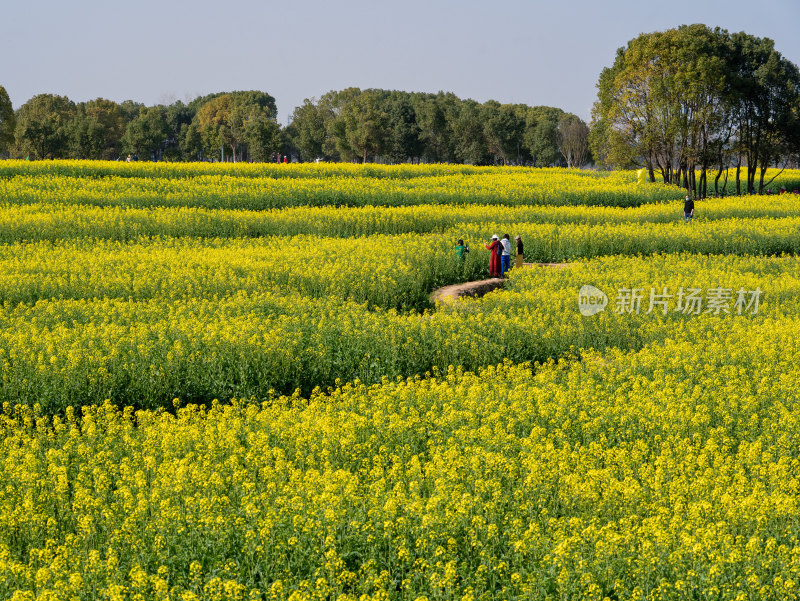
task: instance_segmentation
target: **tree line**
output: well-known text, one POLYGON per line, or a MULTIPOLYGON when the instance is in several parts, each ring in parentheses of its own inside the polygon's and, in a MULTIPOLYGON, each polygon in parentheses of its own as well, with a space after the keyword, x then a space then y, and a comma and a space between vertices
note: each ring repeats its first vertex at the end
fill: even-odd
POLYGON ((284 155, 300 161, 411 162, 445 162, 489 165, 582 166, 588 159, 589 127, 577 116, 552 107, 463 100, 451 93, 429 94, 354 88, 330 92, 318 99, 307 100, 294 111, 289 126, 279 127, 275 99, 263 91, 250 91, 210 94, 185 103, 178 101, 168 105, 147 106, 129 100, 121 103, 101 98, 76 104, 66 97, 50 94, 36 95, 14 112, 5 89, 0 86, 0 156, 35 159, 76 158, 113 160, 130 156, 145 160, 194 161, 198 160, 273 161, 284 155))
POLYGON ((713 193, 718 196, 726 187, 729 169, 733 169, 737 194, 763 191, 772 181, 764 178, 768 167, 796 164, 800 155, 800 70, 776 50, 772 40, 697 24, 638 36, 618 51, 613 65, 603 70, 598 81, 598 98, 594 106, 590 139, 594 157, 600 164, 612 167, 644 167, 653 182, 658 174, 663 181, 681 185, 701 198, 707 196, 712 188, 709 179, 713 179, 713 193))
POLYGON ((431 162, 462 163, 479 165, 583 166, 588 159, 588 126, 577 116, 553 107, 504 104, 491 100, 484 103, 460 99, 452 93, 431 94, 350 88, 327 93, 318 100, 307 100, 294 111, 291 123, 286 129, 289 138, 303 158, 316 157, 339 161, 431 162))
POLYGON ((763 191, 771 182, 764 179, 768 168, 800 162, 800 70, 776 50, 772 40, 697 24, 640 35, 618 50, 613 65, 601 71, 590 127, 577 116, 553 107, 464 100, 449 92, 435 94, 352 88, 331 92, 295 108, 289 126, 278 126, 275 99, 261 90, 218 93, 164 106, 98 99, 77 104, 62 95, 39 94, 14 111, 5 90, 0 85, 0 157, 114 159, 130 154, 148 160, 182 160, 270 161, 286 155, 300 161, 411 162, 444 162, 480 165, 583 166, 589 162, 608 168, 645 167, 650 178, 680 185, 702 198, 712 193, 723 194, 732 169, 737 194, 763 191))
POLYGON ((85 102, 75 103, 65 96, 41 94, 35 96, 13 112, 6 90, 0 85, 0 153, 17 158, 46 159, 66 158, 115 160, 129 155, 138 159, 183 161, 198 160, 209 157, 222 158, 226 150, 228 160, 266 161, 282 145, 281 130, 277 123, 277 110, 274 98, 265 92, 253 91, 210 94, 185 104, 179 101, 169 105, 146 106, 129 100, 121 103, 101 98, 85 102))

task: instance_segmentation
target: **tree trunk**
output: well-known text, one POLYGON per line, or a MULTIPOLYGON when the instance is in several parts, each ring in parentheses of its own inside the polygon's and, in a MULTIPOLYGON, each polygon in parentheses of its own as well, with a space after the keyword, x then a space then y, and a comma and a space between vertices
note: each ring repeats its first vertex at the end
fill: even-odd
POLYGON ((725 176, 723 184, 723 187, 721 195, 723 197, 725 197, 727 190, 727 184, 729 176, 729 171, 727 167, 727 165, 724 171, 725 171, 725 176))
POLYGON ((740 178, 741 164, 741 155, 737 155, 736 178, 736 192, 737 196, 741 196, 741 182, 740 178))

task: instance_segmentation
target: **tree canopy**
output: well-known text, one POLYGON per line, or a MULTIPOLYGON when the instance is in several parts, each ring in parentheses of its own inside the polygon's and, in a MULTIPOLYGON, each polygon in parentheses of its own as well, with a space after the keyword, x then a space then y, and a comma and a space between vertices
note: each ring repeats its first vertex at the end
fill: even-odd
POLYGON ((716 168, 715 186, 728 167, 736 166, 737 188, 742 167, 746 170, 746 191, 754 190, 757 175, 759 192, 765 187, 764 176, 768 167, 796 155, 799 137, 798 116, 800 109, 800 75, 796 66, 777 53, 771 40, 742 33, 730 34, 721 28, 711 29, 704 25, 689 25, 662 32, 642 34, 618 50, 613 66, 603 69, 598 82, 598 98, 594 106, 591 143, 594 156, 608 165, 617 167, 638 166, 647 168, 652 181, 657 171, 667 181, 681 185, 701 196, 707 195, 708 170, 716 168))
POLYGON ((14 144, 15 138, 16 119, 11 101, 4 87, 0 85, 0 157, 8 152, 9 147, 14 144))
MULTIPOLYGON (((544 166, 565 165, 570 161, 578 164, 578 157, 568 158, 559 151, 557 132, 559 120, 566 115, 562 110, 551 107, 531 107, 521 104, 502 104, 491 100, 482 104, 470 99, 463 100, 450 93, 427 94, 371 89, 348 88, 344 90, 328 92, 318 100, 306 100, 295 112, 286 133, 303 160, 322 158, 326 160, 400 162, 458 162, 479 165, 502 165, 507 164, 544 166)), ((576 115, 569 115, 574 119, 586 126, 576 115)), ((584 151, 581 158, 588 159, 588 153, 584 151)))
POLYGON ((612 64, 601 72, 590 127, 575 115, 554 107, 462 99, 450 92, 426 93, 349 87, 306 100, 295 109, 287 127, 278 126, 276 100, 267 92, 256 90, 212 93, 184 103, 150 106, 130 100, 119 103, 101 98, 76 104, 64 96, 40 93, 14 111, 5 89, 0 86, 0 157, 116 159, 129 154, 144 160, 184 160, 271 161, 286 155, 300 161, 411 162, 446 162, 478 165, 583 166, 592 162, 605 167, 644 167, 653 182, 657 176, 705 196, 712 184, 718 192, 720 178, 734 168, 737 191, 764 190, 766 168, 800 160, 800 71, 774 48, 772 40, 695 24, 638 36, 619 49, 612 64))
POLYGON ((130 100, 119 103, 102 98, 76 104, 66 97, 49 94, 35 96, 14 112, 5 90, 0 87, 0 154, 37 159, 58 158, 118 159, 129 155, 141 160, 185 160, 271 161, 289 153, 302 162, 316 160, 396 163, 409 162, 458 162, 479 165, 581 166, 588 161, 588 154, 567 146, 562 131, 566 123, 576 124, 570 131, 583 132, 587 125, 576 116, 553 107, 502 104, 492 100, 482 103, 443 92, 431 94, 390 90, 349 88, 329 91, 318 99, 307 99, 294 110, 290 124, 283 129, 278 125, 275 98, 263 91, 218 92, 186 102, 149 106, 130 100))

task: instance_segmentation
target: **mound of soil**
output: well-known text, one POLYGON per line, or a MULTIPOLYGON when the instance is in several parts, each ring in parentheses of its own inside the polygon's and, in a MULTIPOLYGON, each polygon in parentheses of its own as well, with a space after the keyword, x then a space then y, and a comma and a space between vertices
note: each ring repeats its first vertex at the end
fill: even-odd
MULTIPOLYGON (((490 278, 490 279, 468 282, 446 286, 437 290, 432 293, 431 298, 434 303, 443 303, 452 302, 459 298, 466 297, 480 297, 496 289, 503 287, 506 280, 503 278, 490 278)), ((523 263, 523 268, 529 268, 540 267, 554 269, 561 269, 570 268, 578 264, 576 263, 523 263)))
POLYGON ((494 290, 503 286, 506 281, 502 278, 493 278, 484 280, 468 282, 446 286, 435 291, 432 295, 432 300, 436 303, 443 303, 452 302, 459 298, 466 297, 480 297, 494 290))

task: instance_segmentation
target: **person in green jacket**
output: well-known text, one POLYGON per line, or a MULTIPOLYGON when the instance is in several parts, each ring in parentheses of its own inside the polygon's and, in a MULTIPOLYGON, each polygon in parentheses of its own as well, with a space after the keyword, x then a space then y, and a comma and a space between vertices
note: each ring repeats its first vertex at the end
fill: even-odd
POLYGON ((469 252, 469 247, 464 245, 463 239, 459 239, 456 248, 456 254, 459 260, 464 261, 467 253, 469 252))

